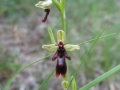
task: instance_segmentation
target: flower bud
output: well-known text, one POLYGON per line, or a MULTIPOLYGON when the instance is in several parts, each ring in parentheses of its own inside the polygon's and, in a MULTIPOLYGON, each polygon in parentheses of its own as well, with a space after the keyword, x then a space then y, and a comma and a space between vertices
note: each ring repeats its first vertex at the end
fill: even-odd
POLYGON ((64 82, 63 80, 61 84, 63 89, 66 90, 67 90, 68 86, 69 86, 69 82, 64 80, 64 82))
POLYGON ((50 0, 41 0, 34 6, 44 9, 49 9, 52 4, 52 1, 50 0))

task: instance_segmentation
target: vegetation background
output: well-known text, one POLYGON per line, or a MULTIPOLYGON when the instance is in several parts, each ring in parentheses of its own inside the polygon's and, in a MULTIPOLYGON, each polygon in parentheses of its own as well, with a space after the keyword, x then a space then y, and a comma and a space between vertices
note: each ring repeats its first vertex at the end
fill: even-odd
MULTIPOLYGON (((10 77, 20 68, 27 65, 32 62, 52 53, 44 50, 40 47, 44 44, 51 44, 50 39, 47 30, 48 26, 52 28, 55 36, 57 30, 61 29, 60 16, 58 11, 54 4, 53 7, 52 5, 50 14, 46 23, 42 23, 41 21, 45 15, 44 10, 35 7, 35 4, 39 1, 35 0, 0 0, 0 90, 1 90, 3 86, 10 77)), ((67 27, 67 42, 70 43, 75 44, 94 38, 96 38, 101 31, 107 24, 109 21, 109 25, 104 33, 104 35, 112 33, 116 33, 117 34, 103 39, 100 39, 97 44, 88 56, 86 60, 79 71, 76 78, 77 84, 79 88, 96 78, 107 71, 111 69, 120 63, 120 0, 66 0, 66 5, 67 27)), ((10 87, 9 90, 36 90, 55 67, 56 65, 56 61, 54 62, 49 58, 45 60, 30 67, 19 74, 10 87)), ((118 72, 92 88, 89 90, 120 90, 120 72, 118 72)), ((81 45, 81 50, 70 53, 72 60, 68 62, 68 68, 70 76, 77 68, 82 58, 90 47, 92 42, 81 45)), ((53 75, 46 85, 45 84, 42 90, 62 90, 61 85, 62 77, 56 79, 55 75, 53 75)))

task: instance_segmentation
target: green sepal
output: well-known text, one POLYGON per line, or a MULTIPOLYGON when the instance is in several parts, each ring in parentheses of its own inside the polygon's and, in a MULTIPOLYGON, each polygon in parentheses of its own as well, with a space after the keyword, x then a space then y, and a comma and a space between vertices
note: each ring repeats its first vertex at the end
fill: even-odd
POLYGON ((52 44, 48 45, 44 45, 41 47, 49 51, 56 51, 58 47, 58 46, 55 45, 55 44, 52 44))
POLYGON ((67 44, 64 46, 67 51, 79 50, 80 48, 81 47, 77 45, 67 44))

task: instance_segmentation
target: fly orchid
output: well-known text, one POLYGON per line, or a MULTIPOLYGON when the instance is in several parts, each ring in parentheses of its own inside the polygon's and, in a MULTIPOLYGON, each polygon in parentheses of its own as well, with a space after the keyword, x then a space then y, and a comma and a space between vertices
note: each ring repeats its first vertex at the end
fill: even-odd
POLYGON ((50 12, 50 7, 52 4, 52 0, 39 0, 39 2, 34 6, 41 8, 45 10, 46 14, 43 20, 41 21, 44 22, 46 21, 48 16, 50 12))
MULTIPOLYGON (((54 51, 55 53, 53 57, 52 56, 52 61, 56 60, 57 58, 56 72, 56 77, 59 77, 61 75, 64 79, 67 71, 67 68, 65 58, 68 58, 66 59, 71 60, 71 58, 67 53, 67 51, 79 50, 81 48, 77 45, 74 45, 65 43, 66 36, 64 31, 62 30, 58 30, 57 33, 57 37, 58 43, 47 45, 43 45, 42 48, 43 48, 50 51, 54 51)), ((54 39, 54 36, 53 37, 54 39)))

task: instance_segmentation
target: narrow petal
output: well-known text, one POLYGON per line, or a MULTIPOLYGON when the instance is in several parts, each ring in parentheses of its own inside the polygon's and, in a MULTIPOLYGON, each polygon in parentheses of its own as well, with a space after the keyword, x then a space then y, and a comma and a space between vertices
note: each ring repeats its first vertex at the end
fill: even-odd
POLYGON ((57 36, 58 42, 61 41, 64 43, 65 43, 66 37, 65 32, 62 30, 58 30, 57 32, 57 36))
POLYGON ((69 60, 71 60, 71 57, 67 54, 66 49, 64 54, 65 58, 67 58, 69 60))
POLYGON ((52 1, 50 0, 42 0, 38 2, 35 6, 43 9, 49 9, 52 4, 52 1))
POLYGON ((44 45, 41 47, 49 51, 56 51, 58 47, 58 46, 55 45, 55 44, 52 44, 48 45, 44 45))
POLYGON ((52 62, 53 61, 58 57, 58 51, 56 51, 56 52, 52 58, 52 62))
POLYGON ((66 50, 71 51, 75 50, 79 50, 81 48, 77 45, 67 44, 64 46, 66 50))
POLYGON ((48 28, 48 31, 52 44, 56 44, 56 42, 51 28, 48 28))
POLYGON ((42 21, 42 22, 46 22, 48 16, 50 12, 50 9, 45 9, 46 14, 43 20, 42 21))

